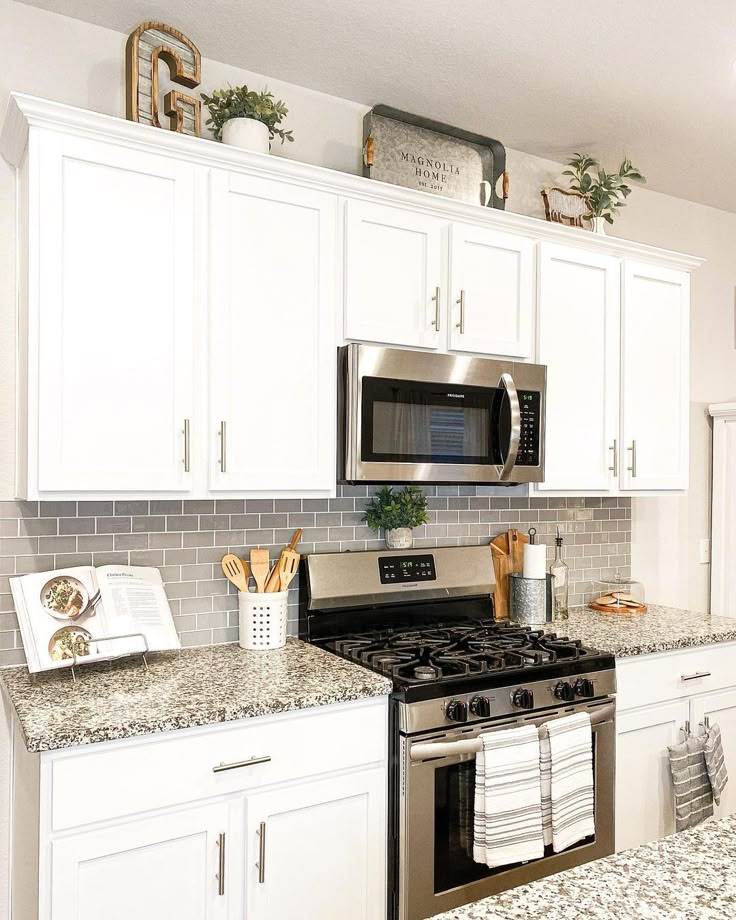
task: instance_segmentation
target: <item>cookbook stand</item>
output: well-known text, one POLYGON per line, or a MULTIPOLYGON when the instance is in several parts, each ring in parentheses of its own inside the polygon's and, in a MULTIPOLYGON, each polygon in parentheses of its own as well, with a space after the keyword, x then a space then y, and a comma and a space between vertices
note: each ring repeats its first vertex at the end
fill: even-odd
POLYGON ((75 669, 77 666, 86 664, 106 662, 110 663, 120 659, 140 655, 145 672, 148 671, 147 655, 150 650, 148 644, 146 637, 141 632, 121 635, 103 637, 96 639, 91 639, 89 643, 97 645, 107 642, 111 642, 122 639, 141 638, 144 647, 142 651, 138 652, 128 652, 120 654, 104 656, 78 656, 75 652, 70 668, 73 682, 76 683, 77 679, 75 669))

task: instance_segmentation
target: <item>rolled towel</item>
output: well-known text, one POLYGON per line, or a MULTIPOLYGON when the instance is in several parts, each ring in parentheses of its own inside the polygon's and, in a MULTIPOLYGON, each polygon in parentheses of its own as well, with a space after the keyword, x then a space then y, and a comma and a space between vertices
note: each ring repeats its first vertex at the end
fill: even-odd
POLYGON ((595 835, 594 789, 591 722, 588 712, 581 712, 549 721, 542 728, 548 732, 550 749, 550 788, 552 831, 552 844, 555 852, 561 852, 584 838, 595 835))
POLYGON ((668 747, 669 760, 675 799, 676 832, 694 827, 713 814, 713 796, 704 758, 706 734, 695 737, 689 737, 681 743, 668 747))
POLYGON ((717 724, 712 724, 705 735, 705 742, 703 752, 707 774, 710 781, 713 798, 716 804, 720 804, 721 794, 728 781, 728 775, 725 760, 720 729, 717 724))
POLYGON ((492 868, 540 858, 544 855, 541 812, 539 735, 536 726, 529 725, 516 728, 482 734, 483 752, 476 756, 476 799, 474 859, 492 868))

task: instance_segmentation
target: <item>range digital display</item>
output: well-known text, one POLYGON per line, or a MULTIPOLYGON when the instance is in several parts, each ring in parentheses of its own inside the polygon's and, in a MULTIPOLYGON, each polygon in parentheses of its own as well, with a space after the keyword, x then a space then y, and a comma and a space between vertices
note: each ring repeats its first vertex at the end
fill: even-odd
POLYGON ((433 554, 405 556, 379 557, 378 562, 380 580, 382 584, 393 584, 403 582, 410 582, 432 580, 436 580, 436 572, 433 554))

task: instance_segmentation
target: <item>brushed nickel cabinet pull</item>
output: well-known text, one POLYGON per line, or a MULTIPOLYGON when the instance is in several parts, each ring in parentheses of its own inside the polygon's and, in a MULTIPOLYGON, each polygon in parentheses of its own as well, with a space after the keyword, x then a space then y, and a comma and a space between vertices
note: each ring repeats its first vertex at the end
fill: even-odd
POLYGON ((226 421, 222 420, 220 424, 220 429, 219 433, 220 441, 220 468, 222 473, 226 472, 227 464, 227 442, 226 438, 227 434, 226 429, 226 421))
POLYGON ((213 773, 218 773, 237 769, 259 764, 267 763, 271 761, 271 756, 263 756, 247 759, 242 761, 227 763, 222 762, 212 768, 213 773))
POLYGON ((631 445, 628 449, 631 453, 631 465, 627 468, 631 473, 633 478, 637 477, 637 463, 636 444, 636 440, 632 440, 631 445))
POLYGON ((435 289, 435 293, 431 299, 435 302, 435 318, 432 323, 438 333, 440 330, 440 288, 438 285, 435 289))
POLYGON ((187 417, 184 421, 183 433, 184 441, 184 471, 188 473, 190 470, 190 421, 187 417))
POLYGON ((219 856, 218 863, 218 872, 216 877, 218 881, 218 896, 224 896, 225 892, 225 840, 226 836, 225 833, 220 833, 218 839, 219 856))
POLYGON ((618 475, 618 444, 615 438, 611 447, 608 449, 613 452, 613 465, 608 467, 609 471, 611 471, 615 477, 618 475))
POLYGON ((681 679, 683 682, 710 677, 712 672, 702 671, 704 672, 696 672, 692 674, 685 675, 681 675, 681 679))
POLYGON ((460 334, 464 334, 465 330, 465 291, 461 289, 460 296, 455 302, 460 305, 460 315, 459 322, 455 325, 459 330, 460 334))
POLYGON ((258 880, 260 884, 265 883, 265 870, 266 826, 266 822, 260 822, 259 829, 259 860, 257 865, 258 869, 258 880))

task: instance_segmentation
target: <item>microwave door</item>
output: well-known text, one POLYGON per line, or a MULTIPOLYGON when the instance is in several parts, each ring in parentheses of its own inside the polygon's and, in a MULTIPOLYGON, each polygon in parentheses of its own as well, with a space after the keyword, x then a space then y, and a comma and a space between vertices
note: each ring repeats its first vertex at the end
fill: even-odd
POLYGON ((496 428, 498 450, 501 454, 502 463, 496 466, 499 481, 503 482, 509 479, 517 460, 521 433, 521 412, 518 392, 511 373, 503 373, 500 378, 497 389, 493 415, 496 428))

